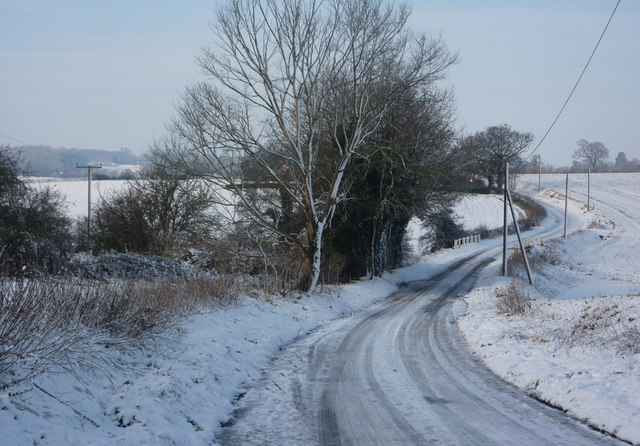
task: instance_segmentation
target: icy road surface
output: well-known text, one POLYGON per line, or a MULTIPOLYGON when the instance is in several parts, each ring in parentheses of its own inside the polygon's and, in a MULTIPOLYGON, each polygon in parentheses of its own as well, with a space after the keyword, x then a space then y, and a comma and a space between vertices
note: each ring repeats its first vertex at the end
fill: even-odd
MULTIPOLYGON (((464 304, 459 297, 472 287, 479 271, 500 256, 500 240, 491 240, 471 250, 468 256, 453 263, 442 273, 424 280, 410 283, 402 290, 358 316, 334 322, 294 342, 273 358, 261 382, 238 401, 235 415, 217 440, 224 445, 276 444, 281 445, 321 444, 326 445, 355 444, 370 445, 445 444, 596 445, 621 443, 588 428, 563 413, 539 402, 497 378, 472 356, 454 321, 464 310, 464 304)), ((557 234, 562 227, 562 215, 550 208, 550 219, 534 234, 546 237, 557 234)), ((570 221, 570 227, 578 224, 570 221)))

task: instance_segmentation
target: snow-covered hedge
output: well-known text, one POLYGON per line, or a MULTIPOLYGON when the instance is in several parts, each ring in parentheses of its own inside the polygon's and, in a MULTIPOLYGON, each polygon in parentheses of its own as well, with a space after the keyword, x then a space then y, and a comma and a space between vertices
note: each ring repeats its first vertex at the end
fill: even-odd
POLYGON ((77 254, 70 260, 69 269, 72 274, 94 279, 109 279, 113 278, 154 280, 155 279, 190 279, 206 277, 210 277, 211 273, 198 268, 190 264, 169 259, 165 257, 130 253, 107 253, 96 256, 85 254, 77 254))

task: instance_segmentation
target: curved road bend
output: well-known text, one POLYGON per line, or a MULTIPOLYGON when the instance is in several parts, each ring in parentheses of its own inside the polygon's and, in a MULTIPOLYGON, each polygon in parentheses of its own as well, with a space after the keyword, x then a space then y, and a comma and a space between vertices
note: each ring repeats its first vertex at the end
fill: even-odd
MULTIPOLYGON (((471 255, 452 264, 446 271, 426 280, 411 283, 371 309, 352 318, 335 321, 294 342, 273 358, 261 381, 239 401, 234 417, 218 439, 222 445, 426 445, 433 444, 480 445, 503 444, 532 445, 597 445, 622 443, 592 430, 558 410, 546 406, 496 377, 469 352, 455 321, 465 305, 458 299, 472 288, 479 271, 498 258, 501 252, 496 240, 471 255)), ((560 212, 549 208, 552 229, 540 229, 536 235, 545 237, 556 235, 563 222, 560 212)))

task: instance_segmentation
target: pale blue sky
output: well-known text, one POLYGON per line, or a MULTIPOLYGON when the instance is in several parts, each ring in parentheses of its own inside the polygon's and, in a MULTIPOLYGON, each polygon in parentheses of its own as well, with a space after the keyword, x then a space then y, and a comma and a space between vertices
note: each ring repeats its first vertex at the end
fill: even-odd
MULTIPOLYGON (((211 44, 212 35, 209 28, 216 2, 211 0, 168 1, 158 0, 67 0, 0 0, 0 143, 20 144, 16 140, 31 144, 116 150, 126 146, 141 154, 154 137, 160 137, 184 86, 201 78, 195 60, 201 48, 211 44)), ((414 2, 413 28, 441 36, 450 50, 459 53, 460 63, 452 68, 442 87, 452 87, 457 99, 458 123, 468 134, 502 122, 541 138, 570 91, 599 36, 617 0, 490 1, 435 0, 414 2)), ((640 1, 623 0, 588 70, 559 122, 539 150, 544 161, 568 166, 578 138, 602 142, 610 148, 612 159, 621 150, 630 158, 640 158, 640 145, 636 129, 640 116, 640 1)))

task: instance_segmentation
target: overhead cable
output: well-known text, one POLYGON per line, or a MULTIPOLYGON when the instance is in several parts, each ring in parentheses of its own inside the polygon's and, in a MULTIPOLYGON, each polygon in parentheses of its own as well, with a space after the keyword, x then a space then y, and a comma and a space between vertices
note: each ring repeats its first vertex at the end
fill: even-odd
POLYGON ((609 25, 621 1, 622 0, 618 0, 602 32, 598 40, 579 77, 575 83, 571 91, 549 128, 533 150, 524 160, 528 160, 538 149, 542 143, 546 138, 558 120, 572 96, 581 80, 595 53, 606 32, 609 25))

